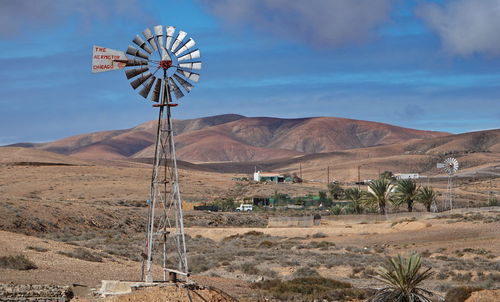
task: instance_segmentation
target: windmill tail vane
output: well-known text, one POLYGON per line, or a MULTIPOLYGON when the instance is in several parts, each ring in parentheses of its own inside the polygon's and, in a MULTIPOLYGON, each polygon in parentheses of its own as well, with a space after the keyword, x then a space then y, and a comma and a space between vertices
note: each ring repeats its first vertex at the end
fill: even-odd
POLYGON ((139 35, 135 35, 132 41, 133 46, 129 44, 125 52, 104 47, 94 45, 92 53, 92 72, 95 73, 125 69, 125 76, 134 90, 138 90, 138 94, 144 98, 154 102, 153 107, 159 108, 158 122, 153 167, 148 204, 148 219, 141 277, 143 281, 150 283, 154 282, 153 269, 154 254, 164 254, 161 259, 164 281, 169 280, 175 281, 178 276, 189 282, 189 273, 183 219, 182 203, 180 195, 179 177, 176 158, 174 137, 171 113, 171 107, 177 106, 172 99, 179 100, 192 90, 200 77, 199 71, 202 67, 200 50, 195 48, 196 42, 187 33, 172 26, 156 25, 153 29, 147 28, 139 35), (167 253, 169 246, 175 246, 175 251, 170 257, 167 253), (177 269, 167 267, 177 261, 177 269))

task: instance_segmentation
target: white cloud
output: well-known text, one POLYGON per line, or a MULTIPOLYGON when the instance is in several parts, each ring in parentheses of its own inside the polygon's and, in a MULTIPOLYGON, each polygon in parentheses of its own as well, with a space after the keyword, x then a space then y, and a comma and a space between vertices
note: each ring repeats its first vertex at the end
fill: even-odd
POLYGON ((90 27, 96 20, 109 21, 118 16, 122 16, 132 18, 137 21, 151 19, 142 10, 138 0, 56 0, 0 0, 0 37, 7 38, 15 37, 21 34, 33 34, 35 30, 53 28, 66 23, 70 20, 76 20, 76 23, 84 27, 90 27))
POLYGON ((287 0, 247 0, 243 1, 225 0, 200 0, 212 13, 221 18, 230 26, 251 26, 261 30, 263 34, 267 33, 301 43, 307 44, 317 48, 331 48, 353 43, 363 42, 371 36, 377 26, 387 21, 393 0, 310 0, 306 1, 298 0, 291 1, 287 0))
POLYGON ((431 29, 439 36, 442 41, 444 48, 451 53, 461 55, 469 55, 477 53, 484 53, 494 55, 500 55, 500 0, 451 0, 442 5, 431 3, 421 4, 416 11, 417 15, 425 20, 431 29))

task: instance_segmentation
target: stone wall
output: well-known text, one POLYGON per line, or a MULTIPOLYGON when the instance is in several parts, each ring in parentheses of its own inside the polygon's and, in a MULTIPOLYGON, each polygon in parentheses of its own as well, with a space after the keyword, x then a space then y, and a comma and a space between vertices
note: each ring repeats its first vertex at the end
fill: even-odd
POLYGON ((320 224, 320 219, 316 219, 315 220, 313 216, 300 216, 296 217, 269 217, 268 222, 268 227, 311 227, 316 225, 316 226, 320 224))
POLYGON ((0 302, 30 302, 34 301, 41 302, 67 302, 74 296, 69 286, 41 285, 27 285, 5 284, 0 284, 0 302))

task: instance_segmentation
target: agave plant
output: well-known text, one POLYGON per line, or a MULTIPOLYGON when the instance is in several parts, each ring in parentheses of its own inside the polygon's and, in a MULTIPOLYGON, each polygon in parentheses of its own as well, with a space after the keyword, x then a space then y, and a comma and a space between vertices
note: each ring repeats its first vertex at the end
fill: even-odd
POLYGON ((398 182, 396 189, 396 199, 395 199, 397 206, 403 203, 407 203, 408 212, 412 212, 414 200, 416 199, 419 191, 419 187, 416 184, 412 179, 403 179, 398 182))
POLYGON ((369 302, 430 302, 429 296, 433 296, 432 292, 418 286, 421 282, 427 279, 433 274, 430 268, 422 270, 421 263, 421 257, 416 254, 411 254, 408 258, 404 258, 400 255, 388 259, 383 267, 379 270, 374 278, 388 285, 377 291, 374 296, 367 300, 369 302))
POLYGON ((366 195, 366 199, 368 203, 377 203, 378 205, 380 214, 385 215, 386 213, 386 206, 388 202, 392 202, 394 193, 393 192, 394 187, 388 179, 384 178, 380 178, 371 182, 368 186, 368 194, 366 195))
POLYGON ((421 188, 418 190, 417 200, 425 206, 428 212, 431 212, 431 207, 434 201, 436 200, 437 196, 435 192, 432 188, 432 187, 425 186, 421 188))

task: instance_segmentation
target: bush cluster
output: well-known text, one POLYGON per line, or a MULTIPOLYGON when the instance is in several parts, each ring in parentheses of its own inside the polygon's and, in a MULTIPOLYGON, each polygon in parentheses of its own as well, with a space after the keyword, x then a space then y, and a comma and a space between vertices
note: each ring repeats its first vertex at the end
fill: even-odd
POLYGON ((19 270, 27 270, 36 269, 38 268, 33 262, 23 255, 16 255, 14 256, 1 256, 0 259, 0 268, 14 269, 19 270))

